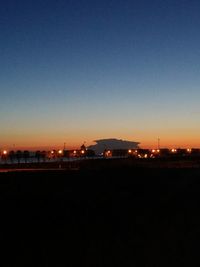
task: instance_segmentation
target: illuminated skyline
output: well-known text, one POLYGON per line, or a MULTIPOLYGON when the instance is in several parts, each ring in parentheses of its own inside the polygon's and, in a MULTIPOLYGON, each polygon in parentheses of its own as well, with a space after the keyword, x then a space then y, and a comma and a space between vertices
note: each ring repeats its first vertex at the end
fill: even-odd
POLYGON ((92 144, 93 140, 105 138, 117 138, 140 142, 142 147, 156 147, 159 136, 161 147, 200 147, 200 127, 199 123, 200 111, 199 103, 200 95, 199 85, 200 81, 200 36, 199 32, 200 24, 200 2, 194 0, 138 1, 106 0, 98 1, 94 0, 76 1, 69 0, 47 1, 32 0, 26 1, 7 0, 1 2, 0 15, 1 19, 0 32, 1 39, 0 46, 0 85, 1 89, 0 108, 0 120, 1 124, 0 139, 0 148, 15 148, 54 147, 62 147, 65 142, 67 147, 79 147, 85 140, 88 145, 92 144))

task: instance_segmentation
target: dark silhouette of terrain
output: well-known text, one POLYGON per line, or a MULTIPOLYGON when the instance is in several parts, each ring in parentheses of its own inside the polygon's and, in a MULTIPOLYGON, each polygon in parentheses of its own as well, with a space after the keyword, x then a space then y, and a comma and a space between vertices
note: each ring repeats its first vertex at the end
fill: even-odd
POLYGON ((177 266, 200 266, 199 249, 198 249, 200 234, 200 169, 156 169, 138 168, 130 166, 125 168, 121 166, 120 168, 111 169, 104 167, 100 170, 62 171, 56 171, 5 173, 0 173, 1 241, 2 246, 1 253, 1 266, 177 266))

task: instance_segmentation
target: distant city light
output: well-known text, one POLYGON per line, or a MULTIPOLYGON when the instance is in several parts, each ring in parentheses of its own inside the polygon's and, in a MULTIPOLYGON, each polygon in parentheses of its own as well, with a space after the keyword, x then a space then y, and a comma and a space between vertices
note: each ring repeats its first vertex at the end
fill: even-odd
POLYGON ((128 153, 132 153, 132 150, 130 149, 129 148, 128 153))
POLYGON ((3 155, 7 155, 7 151, 5 149, 3 152, 3 155))
POLYGON ((191 151, 190 147, 189 149, 188 147, 187 152, 189 152, 190 154, 191 151))
POLYGON ((59 154, 63 154, 61 153, 64 151, 60 150, 58 152, 59 154))
POLYGON ((174 153, 178 151, 176 149, 172 149, 171 152, 174 153))
POLYGON ((81 150, 81 154, 84 154, 86 152, 83 150, 81 150))

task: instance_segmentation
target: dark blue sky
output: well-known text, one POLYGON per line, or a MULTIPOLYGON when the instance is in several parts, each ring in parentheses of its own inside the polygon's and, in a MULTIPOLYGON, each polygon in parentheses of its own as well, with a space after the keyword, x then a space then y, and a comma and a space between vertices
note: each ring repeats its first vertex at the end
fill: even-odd
POLYGON ((34 146, 39 146, 43 142, 47 145, 67 143, 76 144, 85 140, 89 143, 94 139, 109 137, 120 137, 140 141, 145 145, 153 145, 159 134, 166 145, 200 145, 198 137, 200 133, 199 119, 200 111, 199 105, 200 93, 199 86, 200 78, 200 2, 191 0, 185 1, 163 1, 119 1, 94 1, 67 1, 62 0, 54 1, 21 0, 17 1, 2 0, 0 4, 0 85, 1 89, 0 108, 0 119, 2 127, 0 134, 1 142, 0 147, 15 143, 20 146, 27 146, 30 142, 34 146))

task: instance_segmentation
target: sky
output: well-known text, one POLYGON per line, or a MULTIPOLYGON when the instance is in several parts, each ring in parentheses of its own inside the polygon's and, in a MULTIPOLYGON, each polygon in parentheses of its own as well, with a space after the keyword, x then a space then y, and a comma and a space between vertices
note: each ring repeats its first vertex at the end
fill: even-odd
POLYGON ((0 149, 35 148, 50 148, 63 147, 64 142, 67 148, 78 147, 84 142, 88 145, 93 144, 93 140, 105 138, 116 138, 141 142, 141 147, 150 148, 156 147, 160 137, 160 147, 200 147, 200 39, 200 2, 196 0, 98 0, 1 0, 0 7, 0 149))

